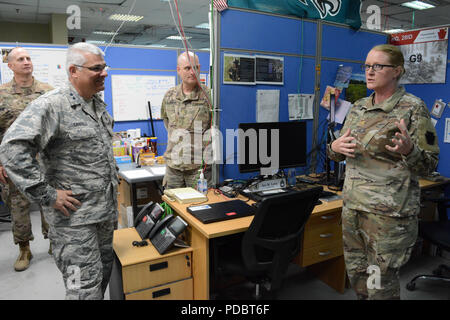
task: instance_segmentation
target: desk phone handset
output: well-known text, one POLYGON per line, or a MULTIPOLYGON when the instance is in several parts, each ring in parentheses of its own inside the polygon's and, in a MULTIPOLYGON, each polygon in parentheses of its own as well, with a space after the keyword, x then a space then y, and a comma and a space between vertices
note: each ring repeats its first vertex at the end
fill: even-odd
POLYGON ((144 206, 138 214, 134 222, 135 227, 140 236, 142 240, 149 238, 149 234, 155 226, 160 218, 164 214, 164 209, 157 203, 151 201, 144 206))
POLYGON ((187 223, 179 217, 171 214, 162 218, 164 211, 164 209, 157 203, 150 202, 144 206, 138 214, 134 222, 135 227, 142 240, 149 239, 160 254, 163 254, 173 246, 176 239, 184 230, 187 226, 187 223))
POLYGON ((185 230, 188 225, 182 218, 178 216, 168 215, 162 220, 158 222, 149 235, 150 241, 160 254, 163 254, 173 246, 175 241, 180 234, 185 230))

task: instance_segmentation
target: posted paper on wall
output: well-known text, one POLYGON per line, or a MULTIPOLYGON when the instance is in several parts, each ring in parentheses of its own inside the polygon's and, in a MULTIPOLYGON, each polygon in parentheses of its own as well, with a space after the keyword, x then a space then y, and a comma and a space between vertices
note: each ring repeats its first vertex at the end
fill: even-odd
POLYGON ((445 127, 444 142, 446 143, 450 143, 450 118, 446 118, 445 121, 445 127))
POLYGON ((257 99, 256 108, 256 122, 279 122, 279 106, 280 90, 257 90, 257 94, 256 101, 257 99))
POLYGON ((401 84, 417 83, 446 83, 446 77, 447 56, 448 42, 448 27, 439 27, 430 29, 416 30, 393 34, 390 37, 390 43, 399 46, 405 58, 405 72, 400 81, 401 84))
POLYGON ((288 98, 289 120, 300 120, 313 119, 313 110, 314 94, 288 94, 288 98))

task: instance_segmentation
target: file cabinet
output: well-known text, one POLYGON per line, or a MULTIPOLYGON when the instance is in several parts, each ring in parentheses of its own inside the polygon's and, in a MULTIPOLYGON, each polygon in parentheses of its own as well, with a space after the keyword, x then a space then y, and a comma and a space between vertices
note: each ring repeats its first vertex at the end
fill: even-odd
POLYGON ((312 214, 304 228, 302 249, 296 260, 297 263, 303 267, 311 265, 336 257, 343 255, 343 246, 341 220, 341 215, 340 210, 328 213, 316 214, 312 214))
POLYGON ((140 247, 136 247, 132 245, 132 241, 141 241, 140 236, 134 228, 114 230, 113 248, 114 246, 115 259, 110 284, 110 298, 113 300, 121 299, 130 300, 181 300, 193 298, 192 257, 192 248, 179 248, 173 249, 164 255, 160 255, 150 242, 148 246, 140 247))

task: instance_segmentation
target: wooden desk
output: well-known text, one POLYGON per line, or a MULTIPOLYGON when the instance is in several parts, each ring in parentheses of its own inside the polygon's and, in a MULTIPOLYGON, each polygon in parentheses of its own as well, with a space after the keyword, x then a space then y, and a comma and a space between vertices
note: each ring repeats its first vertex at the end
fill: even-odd
MULTIPOLYGON (((194 299, 209 299, 210 279, 209 239, 229 235, 246 231, 251 223, 253 216, 244 217, 225 221, 208 224, 204 224, 187 212, 186 208, 193 204, 182 204, 172 201, 165 195, 161 198, 168 203, 174 210, 178 214, 189 224, 188 231, 188 240, 193 250, 193 259, 194 299)), ((320 279, 337 290, 342 293, 345 289, 346 271, 342 251, 328 256, 324 256, 323 260, 309 267, 320 279)), ((340 224, 340 218, 343 202, 342 200, 334 200, 336 201, 325 202, 315 207, 305 228, 305 234, 317 218, 320 219, 321 216, 333 214, 340 224)), ((210 189, 208 195, 209 203, 227 201, 230 199, 222 195, 217 195, 210 189)), ((420 183, 423 188, 432 188, 446 183, 436 182, 421 180, 420 183)), ((293 261, 302 265, 301 261, 306 262, 299 257, 293 261)), ((243 196, 239 196, 239 199, 246 200, 243 196)), ((303 247, 300 254, 303 254, 303 247)), ((342 241, 342 238, 337 241, 342 241)))
MULTIPOLYGON (((209 299, 210 277, 209 240, 218 237, 244 232, 248 229, 253 219, 253 216, 246 217, 208 224, 204 224, 187 212, 186 208, 193 204, 182 204, 172 201, 165 195, 161 198, 168 203, 174 210, 178 214, 189 224, 188 231, 190 244, 193 251, 193 260, 194 299, 209 299)), ((325 202, 320 205, 316 206, 312 214, 317 215, 332 213, 340 213, 342 206, 342 200, 335 200, 337 201, 325 202)), ((227 201, 230 199, 222 195, 217 195, 210 189, 208 195, 209 203, 227 201)), ((240 199, 247 200, 243 196, 239 196, 240 199)), ((345 273, 340 277, 345 279, 345 273)), ((250 205, 254 201, 249 201, 250 205)))

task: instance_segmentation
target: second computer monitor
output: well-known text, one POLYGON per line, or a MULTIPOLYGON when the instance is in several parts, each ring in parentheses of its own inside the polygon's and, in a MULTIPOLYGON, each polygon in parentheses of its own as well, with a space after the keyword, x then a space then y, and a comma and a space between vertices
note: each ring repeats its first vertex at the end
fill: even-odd
POLYGON ((259 171, 263 168, 281 169, 288 168, 306 166, 307 164, 306 147, 307 143, 306 122, 273 122, 251 123, 239 123, 238 146, 238 159, 239 171, 242 173, 259 171), (276 168, 273 167, 276 163, 276 168))

